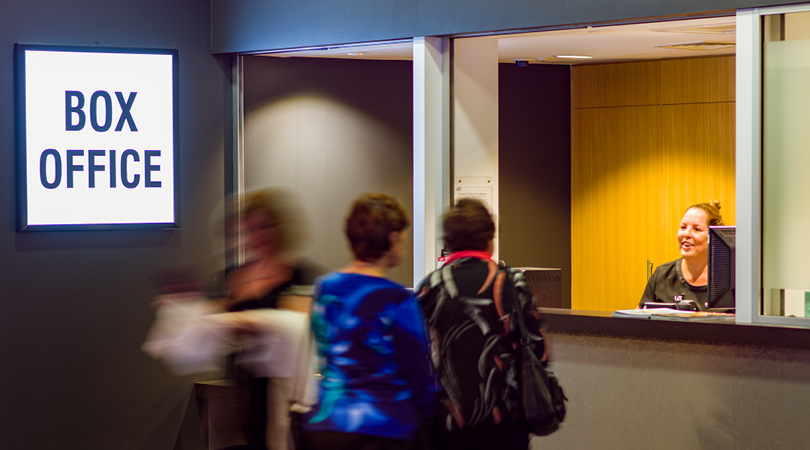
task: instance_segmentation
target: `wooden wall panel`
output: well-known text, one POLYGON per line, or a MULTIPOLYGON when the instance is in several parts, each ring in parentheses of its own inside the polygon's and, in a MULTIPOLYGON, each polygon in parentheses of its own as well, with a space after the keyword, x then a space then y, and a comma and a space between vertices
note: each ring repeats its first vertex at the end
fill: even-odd
POLYGON ((662 104, 700 103, 705 102, 735 102, 735 55, 715 57, 675 59, 662 61, 661 80, 662 104))
POLYGON ((639 301, 646 279, 646 260, 660 257, 649 252, 657 246, 660 233, 657 226, 658 216, 650 212, 661 203, 661 161, 659 152, 661 139, 661 108, 656 106, 635 107, 578 109, 573 111, 572 162, 572 308, 587 310, 611 310, 632 308, 639 301))
POLYGON ((604 107, 659 104, 661 99, 660 92, 660 61, 646 61, 642 62, 607 64, 572 66, 572 108, 604 107))
POLYGON ((735 225, 735 102, 682 105, 663 105, 663 157, 666 180, 663 188, 666 195, 662 207, 664 238, 661 244, 664 251, 664 260, 655 263, 659 264, 679 257, 675 242, 675 234, 684 210, 691 205, 716 199, 721 202, 721 212, 727 225, 735 225))
POLYGON ((735 172, 733 79, 734 57, 721 57, 659 62, 663 68, 660 72, 648 71, 646 80, 636 81, 646 93, 650 85, 670 84, 664 105, 629 106, 645 96, 630 92, 623 100, 605 92, 606 86, 624 86, 629 71, 638 71, 639 66, 623 71, 615 66, 640 64, 632 63, 572 68, 572 214, 572 309, 609 311, 635 307, 642 294, 646 281, 646 263, 648 259, 656 266, 679 257, 675 236, 683 210, 691 204, 718 199, 723 204, 722 213, 728 226, 735 224, 735 172), (598 76, 610 77, 618 74, 623 80, 593 80, 598 76), (618 103, 626 107, 595 107, 606 103, 618 103), (712 99, 727 98, 730 91, 732 102, 718 102, 712 99), (711 80, 697 80, 698 74, 711 80), (732 79, 729 92, 728 76, 732 79))

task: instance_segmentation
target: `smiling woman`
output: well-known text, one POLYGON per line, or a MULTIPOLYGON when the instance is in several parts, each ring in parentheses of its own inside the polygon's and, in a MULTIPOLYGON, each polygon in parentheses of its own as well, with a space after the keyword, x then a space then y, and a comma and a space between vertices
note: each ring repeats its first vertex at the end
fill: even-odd
POLYGON ((709 226, 725 225, 719 211, 721 206, 719 201, 715 200, 710 203, 701 203, 690 206, 685 212, 681 220, 677 236, 681 258, 661 265, 657 268, 648 282, 639 304, 640 309, 648 302, 659 303, 673 303, 677 307, 679 303, 685 309, 695 309, 704 304, 707 296, 708 273, 707 266, 708 256, 707 252, 709 226))

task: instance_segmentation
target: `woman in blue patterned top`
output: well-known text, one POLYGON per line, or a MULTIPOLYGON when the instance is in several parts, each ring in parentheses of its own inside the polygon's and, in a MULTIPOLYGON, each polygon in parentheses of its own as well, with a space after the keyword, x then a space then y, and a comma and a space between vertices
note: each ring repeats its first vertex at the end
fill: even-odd
POLYGON ((410 222, 403 207, 395 198, 382 194, 364 194, 355 201, 346 220, 346 232, 355 259, 350 265, 319 279, 311 324, 317 341, 322 375, 318 405, 305 417, 304 426, 309 444, 313 449, 390 450, 412 449, 416 431, 422 419, 431 417, 435 413, 436 383, 431 374, 423 317, 415 298, 402 286, 385 278, 387 271, 400 263, 406 250, 406 230, 410 222))

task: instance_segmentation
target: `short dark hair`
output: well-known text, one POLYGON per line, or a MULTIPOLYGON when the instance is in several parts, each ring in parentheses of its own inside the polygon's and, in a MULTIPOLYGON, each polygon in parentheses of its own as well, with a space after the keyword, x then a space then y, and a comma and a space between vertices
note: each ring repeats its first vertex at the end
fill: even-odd
POLYGON ((410 226, 408 214, 403 205, 394 196, 378 193, 368 193, 360 196, 355 200, 346 219, 345 231, 355 258, 361 261, 370 262, 375 261, 391 248, 390 233, 395 232, 401 232, 410 226))
POLYGON ((720 212, 721 207, 721 203, 717 200, 713 200, 708 203, 699 203, 691 206, 685 211, 689 211, 691 209, 701 209, 706 213, 708 218, 707 223, 708 226, 723 226, 724 222, 720 212))
POLYGON ((454 252, 466 250, 487 250, 490 241, 494 238, 495 230, 495 225, 489 212, 482 202, 477 200, 464 198, 460 200, 446 212, 443 219, 444 239, 450 251, 454 252))

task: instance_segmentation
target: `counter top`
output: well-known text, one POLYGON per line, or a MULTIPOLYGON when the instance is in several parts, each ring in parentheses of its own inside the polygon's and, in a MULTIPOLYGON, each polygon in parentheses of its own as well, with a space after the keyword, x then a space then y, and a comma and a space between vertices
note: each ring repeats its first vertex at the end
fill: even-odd
POLYGON ((738 324, 703 322, 688 322, 653 320, 642 318, 611 318, 612 312, 574 310, 551 308, 538 308, 543 317, 546 329, 551 332, 660 340, 712 344, 730 344, 793 348, 810 350, 810 329, 786 326, 759 324, 738 324))

